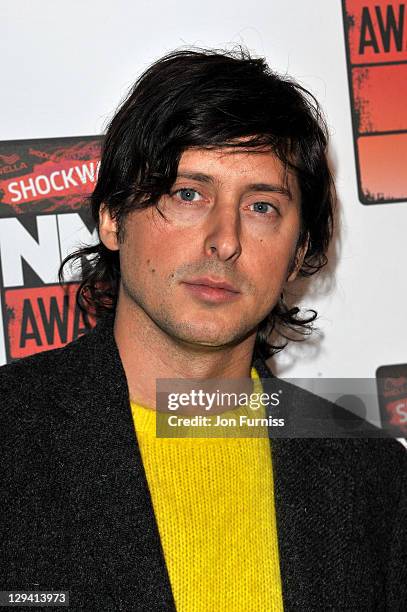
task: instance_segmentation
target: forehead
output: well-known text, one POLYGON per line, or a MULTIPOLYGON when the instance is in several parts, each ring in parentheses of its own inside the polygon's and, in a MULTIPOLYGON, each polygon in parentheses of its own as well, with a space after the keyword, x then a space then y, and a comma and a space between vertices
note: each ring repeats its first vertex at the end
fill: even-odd
POLYGON ((214 184, 231 184, 243 186, 247 183, 263 183, 272 182, 288 186, 295 191, 297 181, 293 172, 284 165, 271 149, 262 148, 250 149, 224 147, 220 148, 193 148, 187 149, 182 153, 178 167, 178 175, 193 173, 201 173, 203 179, 209 177, 214 184))

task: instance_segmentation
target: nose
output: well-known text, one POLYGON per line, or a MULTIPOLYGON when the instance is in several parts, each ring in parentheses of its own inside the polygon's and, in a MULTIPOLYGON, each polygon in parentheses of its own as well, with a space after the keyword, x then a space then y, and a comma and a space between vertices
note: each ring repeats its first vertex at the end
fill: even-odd
POLYGON ((229 201, 227 202, 223 199, 216 202, 206 220, 204 245, 205 255, 210 256, 216 255, 219 260, 233 262, 240 256, 242 250, 241 241, 241 223, 239 211, 234 203, 229 201))

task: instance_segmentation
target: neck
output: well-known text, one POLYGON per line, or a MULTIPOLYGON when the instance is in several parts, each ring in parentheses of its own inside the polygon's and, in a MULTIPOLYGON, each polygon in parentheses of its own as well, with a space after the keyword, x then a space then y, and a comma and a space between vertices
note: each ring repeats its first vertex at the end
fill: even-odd
POLYGON ((256 334, 256 330, 240 343, 232 346, 213 347, 190 343, 175 338, 165 332, 136 304, 130 308, 119 299, 117 306, 114 325, 114 335, 127 380, 130 399, 135 402, 156 409, 156 378, 195 378, 204 380, 214 378, 250 378, 252 358, 256 334))

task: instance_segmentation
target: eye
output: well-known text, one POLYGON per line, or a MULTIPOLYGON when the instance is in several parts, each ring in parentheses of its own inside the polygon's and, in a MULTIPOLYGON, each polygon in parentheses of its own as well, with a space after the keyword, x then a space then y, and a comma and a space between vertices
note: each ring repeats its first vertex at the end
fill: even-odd
POLYGON ((175 195, 179 194, 179 196, 182 201, 189 202, 194 202, 198 200, 195 196, 199 196, 200 194, 195 189, 189 188, 181 188, 174 192, 173 195, 175 195))
POLYGON ((269 213, 274 211, 278 212, 278 211, 275 206, 269 203, 265 202, 256 202, 252 204, 251 203, 250 207, 256 207, 255 212, 264 213, 269 213))

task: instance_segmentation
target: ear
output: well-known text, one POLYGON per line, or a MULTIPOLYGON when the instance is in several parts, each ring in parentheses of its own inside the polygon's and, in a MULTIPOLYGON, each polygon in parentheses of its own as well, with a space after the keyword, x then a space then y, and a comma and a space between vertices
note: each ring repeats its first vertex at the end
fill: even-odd
POLYGON ((112 218, 109 210, 105 203, 102 203, 99 210, 99 233, 100 239, 107 248, 111 250, 119 250, 118 242, 117 237, 117 223, 116 219, 112 218))
POLYGON ((291 282, 295 280, 302 265, 309 246, 309 235, 308 235, 302 246, 298 247, 295 256, 294 261, 290 269, 289 275, 287 278, 287 282, 291 282))

